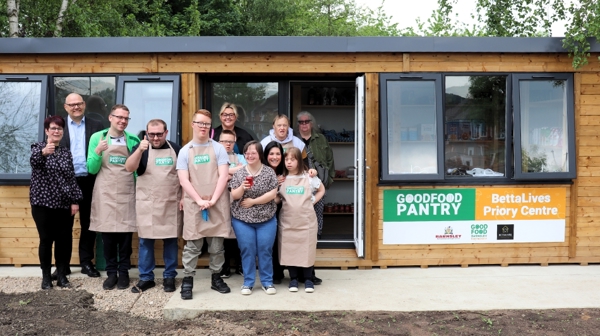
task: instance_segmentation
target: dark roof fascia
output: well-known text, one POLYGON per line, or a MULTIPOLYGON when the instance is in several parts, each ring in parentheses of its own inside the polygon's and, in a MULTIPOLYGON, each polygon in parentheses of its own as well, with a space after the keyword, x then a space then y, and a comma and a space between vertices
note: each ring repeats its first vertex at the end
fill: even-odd
MULTIPOLYGON (((0 38, 0 54, 43 54, 136 53, 180 53, 257 52, 280 53, 294 52, 311 53, 384 53, 394 52, 403 53, 553 53, 564 53, 568 52, 562 47, 562 38, 545 37, 538 38, 496 37, 97 37, 95 38, 0 38)), ((600 52, 600 45, 593 39, 591 52, 600 52)))

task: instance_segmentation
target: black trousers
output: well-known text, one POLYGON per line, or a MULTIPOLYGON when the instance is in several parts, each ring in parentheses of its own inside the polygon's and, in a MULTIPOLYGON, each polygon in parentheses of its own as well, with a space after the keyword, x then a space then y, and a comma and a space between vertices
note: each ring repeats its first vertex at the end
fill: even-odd
POLYGON ((288 266, 288 271, 290 275, 290 279, 298 279, 299 277, 305 279, 312 279, 313 277, 314 266, 308 267, 304 267, 288 266))
POLYGON ((103 246, 104 250, 104 255, 106 262, 106 269, 107 275, 122 273, 127 273, 131 267, 132 241, 133 232, 117 232, 115 233, 102 233, 103 246))
POLYGON ((95 250, 96 232, 89 230, 90 224, 91 204, 95 178, 95 174, 82 177, 77 177, 76 180, 83 194, 83 199, 79 205, 79 210, 81 231, 78 249, 80 262, 81 265, 91 265, 95 255, 95 250))
MULTIPOLYGON (((241 252, 237 243, 237 239, 224 239, 225 258, 225 262, 224 267, 231 267, 231 261, 233 260, 234 267, 241 267, 242 263, 241 262, 241 252)), ((204 244, 207 245, 209 244, 204 244)))
POLYGON ((31 205, 32 216, 36 225, 40 240, 38 251, 39 255, 40 265, 43 270, 49 270, 52 265, 52 247, 54 243, 54 256, 57 267, 62 266, 67 267, 70 262, 72 247, 72 235, 73 217, 70 209, 54 209, 43 206, 39 206, 31 205))

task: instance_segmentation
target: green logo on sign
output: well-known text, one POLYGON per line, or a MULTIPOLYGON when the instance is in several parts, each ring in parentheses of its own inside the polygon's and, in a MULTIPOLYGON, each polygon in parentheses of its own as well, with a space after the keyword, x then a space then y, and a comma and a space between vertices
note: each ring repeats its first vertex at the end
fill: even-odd
POLYGON ((210 158, 208 154, 204 154, 200 155, 196 155, 194 158, 194 164, 204 164, 210 162, 210 158))
POLYGON ((296 187, 292 186, 288 186, 287 188, 286 186, 286 194, 304 194, 304 187, 302 186, 296 187))
POLYGON ((471 220, 475 220, 475 189, 428 189, 426 190, 384 190, 383 201, 384 210, 383 208, 384 221, 396 222, 403 221, 448 221, 471 220))
POLYGON ((155 165, 159 166, 172 165, 173 165, 173 161, 172 157, 167 157, 163 158, 155 158, 155 165))
POLYGON ((109 163, 112 164, 119 164, 124 165, 126 161, 127 158, 123 156, 115 156, 109 155, 109 163))

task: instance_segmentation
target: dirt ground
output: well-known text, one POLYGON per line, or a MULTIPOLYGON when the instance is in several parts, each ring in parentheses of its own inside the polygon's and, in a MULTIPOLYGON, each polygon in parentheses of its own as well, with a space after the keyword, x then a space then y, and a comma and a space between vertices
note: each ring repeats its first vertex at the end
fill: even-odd
POLYGON ((63 290, 54 289, 20 294, 8 294, 0 292, 0 335, 216 335, 357 335, 362 334, 385 335, 592 335, 598 335, 600 327, 600 309, 513 310, 475 311, 405 312, 361 312, 347 311, 301 312, 245 311, 210 312, 192 320, 176 321, 140 318, 127 313, 112 311, 97 311, 93 306, 93 295, 85 291, 63 290))

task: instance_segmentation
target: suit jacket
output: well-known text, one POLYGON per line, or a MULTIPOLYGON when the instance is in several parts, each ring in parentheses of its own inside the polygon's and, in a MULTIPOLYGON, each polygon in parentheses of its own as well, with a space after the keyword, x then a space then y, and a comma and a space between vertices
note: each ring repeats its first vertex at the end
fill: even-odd
MULTIPOLYGON (((89 118, 85 118, 85 141, 86 141, 84 149, 87 160, 87 158, 90 136, 95 133, 104 129, 103 124, 93 119, 89 118)), ((65 118, 65 125, 64 130, 63 137, 60 142, 60 145, 65 147, 70 150, 70 137, 68 123, 69 118, 65 118)))

